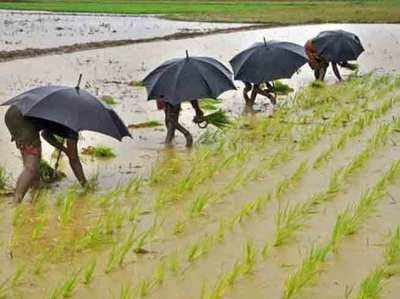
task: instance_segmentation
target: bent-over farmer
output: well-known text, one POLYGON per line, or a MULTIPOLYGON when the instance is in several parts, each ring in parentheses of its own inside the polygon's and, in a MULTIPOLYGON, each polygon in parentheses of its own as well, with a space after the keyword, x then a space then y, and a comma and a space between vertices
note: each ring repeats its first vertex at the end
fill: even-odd
POLYGON ((13 141, 15 141, 17 148, 20 150, 23 162, 23 170, 16 182, 15 200, 17 203, 21 202, 30 188, 37 188, 40 179, 39 174, 39 169, 42 151, 40 136, 40 130, 45 139, 52 145, 61 150, 68 156, 70 163, 75 175, 83 186, 86 181, 78 154, 77 145, 78 135, 73 131, 55 123, 33 118, 24 117, 17 106, 12 105, 7 111, 5 115, 5 122, 13 141), (60 137, 67 138, 67 145, 65 148, 54 136, 54 134, 60 134, 60 137))
MULTIPOLYGON (((310 67, 313 69, 315 78, 317 80, 324 81, 325 76, 330 62, 318 54, 317 51, 313 45, 313 40, 311 39, 306 42, 305 46, 305 50, 307 57, 308 55, 309 63, 310 67)), ((335 62, 331 62, 332 69, 336 77, 339 81, 343 80, 339 71, 338 66, 352 70, 356 69, 356 66, 347 62, 347 61, 337 63, 335 62)))

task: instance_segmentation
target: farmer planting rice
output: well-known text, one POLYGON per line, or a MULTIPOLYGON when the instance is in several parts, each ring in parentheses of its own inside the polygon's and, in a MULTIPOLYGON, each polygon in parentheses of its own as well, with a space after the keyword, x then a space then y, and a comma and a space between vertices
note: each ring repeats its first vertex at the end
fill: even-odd
POLYGON ((39 168, 42 150, 40 136, 39 134, 42 130, 42 137, 50 144, 67 155, 72 169, 76 177, 82 185, 86 185, 86 180, 78 154, 77 146, 78 138, 78 134, 67 128, 52 122, 23 116, 17 106, 11 106, 7 111, 5 117, 5 121, 13 140, 16 144, 17 148, 20 150, 23 162, 23 170, 17 181, 15 195, 15 202, 20 203, 30 188, 36 188, 39 183, 39 168), (67 139, 67 146, 64 146, 54 135, 67 139))
POLYGON ((46 86, 35 88, 19 95, 4 103, 3 106, 11 106, 5 116, 5 122, 23 158, 24 169, 17 182, 15 197, 16 202, 21 202, 29 189, 37 185, 39 178, 39 165, 41 157, 41 143, 39 134, 42 130, 42 136, 48 143, 67 155, 74 174, 82 185, 86 185, 86 180, 78 154, 77 144, 78 140, 78 131, 89 130, 105 134, 120 140, 130 134, 127 128, 112 109, 106 106, 89 93, 79 87, 82 76, 80 76, 76 88, 61 86, 46 86), (66 140, 67 147, 54 136, 56 135, 66 140))
POLYGON ((184 128, 178 121, 182 102, 189 101, 196 113, 193 122, 199 125, 205 122, 207 127, 207 121, 199 105, 198 99, 211 98, 216 98, 225 91, 235 89, 232 79, 232 73, 225 66, 215 59, 207 57, 190 57, 186 50, 186 57, 168 60, 149 73, 143 81, 148 93, 148 100, 156 99, 158 109, 164 109, 165 113, 165 122, 167 129, 167 136, 165 142, 168 145, 172 144, 176 129, 185 136, 187 148, 193 145, 193 138, 189 131, 184 128), (206 71, 207 76, 203 75, 206 71))
POLYGON ((264 42, 258 42, 233 57, 230 62, 234 72, 234 79, 243 81, 245 85, 243 92, 243 96, 246 104, 246 111, 252 112, 257 95, 260 94, 268 98, 271 102, 269 115, 273 114, 273 108, 276 103, 276 94, 273 82, 275 80, 289 78, 302 66, 307 62, 303 48, 299 45, 293 43, 280 41, 268 41, 264 38, 264 42), (251 96, 248 95, 251 90, 251 96))
POLYGON ((349 60, 356 60, 364 50, 360 40, 355 34, 341 30, 334 31, 324 31, 320 33, 314 38, 307 41, 304 47, 307 55, 309 64, 313 71, 316 80, 324 81, 329 64, 330 62, 335 75, 338 80, 342 82, 342 77, 339 71, 338 66, 352 70, 356 70, 356 65, 348 63, 349 60))

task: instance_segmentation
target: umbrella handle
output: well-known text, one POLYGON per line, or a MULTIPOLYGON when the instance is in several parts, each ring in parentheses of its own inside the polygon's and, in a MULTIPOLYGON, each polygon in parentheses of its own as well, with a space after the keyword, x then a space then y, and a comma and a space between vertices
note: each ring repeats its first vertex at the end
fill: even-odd
POLYGON ((80 74, 78 80, 76 87, 77 90, 81 89, 80 88, 80 86, 82 78, 82 74, 80 74))
POLYGON ((207 128, 209 123, 205 120, 205 121, 197 123, 198 127, 202 129, 203 129, 207 128))

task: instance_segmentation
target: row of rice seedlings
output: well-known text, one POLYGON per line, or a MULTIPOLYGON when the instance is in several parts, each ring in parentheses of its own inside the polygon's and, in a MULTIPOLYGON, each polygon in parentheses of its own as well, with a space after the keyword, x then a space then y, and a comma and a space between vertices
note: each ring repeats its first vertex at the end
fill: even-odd
POLYGON ((285 283, 282 299, 287 299, 291 298, 298 293, 312 281, 315 281, 321 267, 324 263, 328 255, 336 251, 340 243, 345 237, 356 233, 361 224, 367 219, 377 204, 385 195, 386 188, 396 180, 400 175, 400 160, 393 162, 389 169, 376 183, 372 188, 362 194, 358 202, 352 206, 348 208, 342 213, 338 215, 336 222, 333 228, 331 238, 328 244, 321 246, 314 246, 310 252, 303 261, 297 270, 291 274, 289 276, 285 283))
POLYGON ((353 123, 353 125, 340 135, 334 143, 330 145, 330 147, 318 156, 314 163, 313 168, 318 169, 331 159, 335 151, 343 149, 349 140, 356 137, 360 135, 366 127, 372 124, 372 122, 378 119, 384 115, 391 108, 392 108, 394 103, 400 100, 400 97, 394 97, 386 100, 382 103, 375 109, 370 111, 366 111, 364 114, 360 115, 358 119, 353 123))
POLYGON ((380 298, 381 293, 383 289, 384 281, 393 276, 400 274, 397 269, 393 269, 393 267, 398 266, 400 255, 400 228, 398 225, 397 228, 392 232, 388 241, 384 249, 384 260, 382 264, 374 268, 372 272, 361 282, 358 292, 354 297, 360 299, 375 299, 380 298))
MULTIPOLYGON (((208 253, 215 246, 224 241, 226 230, 227 227, 232 231, 235 226, 243 222, 246 218, 250 218, 253 213, 260 214, 265 208, 266 204, 272 200, 273 192, 265 196, 258 196, 253 200, 243 205, 240 210, 227 220, 223 219, 220 220, 218 228, 212 233, 204 236, 184 250, 182 251, 186 253, 186 258, 179 259, 177 254, 173 254, 165 257, 169 266, 168 269, 174 276, 179 276, 191 268, 197 260, 208 253), (185 268, 181 268, 183 263, 184 265, 186 261, 188 264, 185 268)), ((286 185, 287 187, 280 190, 281 195, 289 189, 297 184, 301 180, 305 173, 307 161, 303 161, 293 173, 293 174, 276 185, 286 185), (288 184, 282 182, 289 182, 288 184)), ((266 242, 260 252, 262 257, 265 259, 269 254, 270 250, 270 246, 268 242, 266 242)), ((143 281, 153 281, 152 277, 147 279, 143 279, 143 281)), ((147 283, 149 284, 143 284, 149 286, 154 284, 147 283)), ((277 187, 273 190, 277 190, 277 187)))
POLYGON ((9 179, 9 177, 4 167, 0 166, 0 191, 6 189, 9 179))
POLYGON ((380 145, 387 139, 391 127, 385 124, 380 126, 374 136, 369 139, 366 147, 362 152, 358 154, 343 168, 342 167, 333 173, 330 178, 328 186, 324 190, 313 195, 303 203, 298 203, 294 205, 289 205, 282 209, 279 209, 275 215, 275 237, 274 246, 280 246, 292 237, 294 233, 301 229, 303 227, 306 216, 313 212, 314 206, 330 200, 344 188, 347 181, 355 172, 360 170, 365 166, 367 162, 377 150, 380 145))

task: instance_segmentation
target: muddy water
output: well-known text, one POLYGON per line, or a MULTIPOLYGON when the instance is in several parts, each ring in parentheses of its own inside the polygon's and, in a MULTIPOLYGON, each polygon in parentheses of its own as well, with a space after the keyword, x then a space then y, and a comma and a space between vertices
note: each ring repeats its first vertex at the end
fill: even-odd
MULTIPOLYGON (((146 94, 144 88, 128 86, 128 81, 141 79, 152 69, 168 58, 184 56, 184 50, 188 49, 191 55, 204 55, 216 57, 226 64, 233 55, 263 38, 286 40, 304 44, 306 40, 323 30, 340 28, 354 32, 359 35, 366 49, 359 60, 361 72, 377 71, 382 73, 393 72, 400 69, 400 26, 383 24, 373 25, 318 25, 285 27, 215 35, 184 40, 166 41, 95 50, 70 54, 48 56, 8 62, 0 64, 0 97, 3 101, 27 89, 40 85, 52 84, 75 85, 79 73, 84 73, 84 86, 96 95, 112 95, 119 103, 114 107, 128 125, 151 120, 163 121, 163 113, 156 110, 155 103, 146 101, 146 94)), ((117 155, 115 159, 108 161, 101 161, 84 158, 85 168, 89 175, 99 172, 100 182, 108 186, 124 180, 133 173, 145 173, 147 168, 157 157, 163 148, 164 128, 132 130, 133 140, 126 139, 122 144, 106 137, 90 133, 83 133, 81 145, 84 146, 101 144, 113 147, 117 155)), ((0 121, 0 141, 2 145, 0 149, 1 162, 15 178, 21 168, 18 154, 14 145, 9 142, 9 136, 4 124, 0 121)), ((241 90, 226 93, 221 97, 224 101, 224 108, 234 114, 241 113, 243 106, 241 90)), ((288 83, 296 89, 312 81, 312 74, 308 66, 304 66, 288 83)), ((198 135, 200 131, 191 124, 192 112, 189 107, 185 106, 182 118, 184 125, 190 128, 194 134, 198 135)), ((183 137, 177 136, 178 150, 183 150, 183 137)), ((51 149, 45 146, 44 150, 46 159, 50 157, 51 149)), ((328 75, 328 81, 335 83, 331 70, 328 75)), ((263 100, 260 99, 256 108, 263 109, 263 100)), ((6 108, 0 107, 0 119, 4 115, 6 108)), ((74 179, 70 176, 64 183, 74 179)), ((240 89, 241 85, 238 81, 236 86, 240 89)), ((66 173, 70 174, 69 169, 65 168, 66 173)))
POLYGON ((206 31, 214 29, 235 28, 242 26, 242 24, 214 23, 186 22, 182 22, 163 20, 152 16, 104 15, 80 14, 58 14, 42 12, 27 12, 0 10, 0 50, 12 50, 30 48, 45 48, 99 41, 147 38, 162 36, 180 32, 197 32, 206 31))

